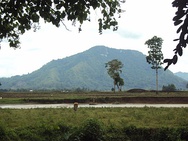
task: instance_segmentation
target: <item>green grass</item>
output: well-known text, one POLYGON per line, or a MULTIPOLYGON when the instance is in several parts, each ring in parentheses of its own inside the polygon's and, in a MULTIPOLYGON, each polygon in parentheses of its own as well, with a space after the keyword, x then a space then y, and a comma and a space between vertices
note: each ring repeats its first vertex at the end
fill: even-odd
POLYGON ((25 99, 19 98, 2 98, 4 99, 0 99, 0 104, 21 104, 25 103, 24 100, 25 99))
MULTIPOLYGON (((71 108, 59 108, 25 109, 0 109, 0 140, 4 141, 11 140, 28 140, 26 141, 35 140, 64 140, 68 141, 67 137, 71 141, 80 137, 82 141, 81 135, 88 135, 88 133, 94 133, 90 135, 99 139, 99 135, 104 133, 100 131, 96 136, 95 134, 98 129, 104 130, 105 140, 103 141, 115 141, 118 137, 120 141, 128 138, 133 141, 136 140, 145 141, 146 137, 150 140, 154 141, 163 140, 179 140, 182 134, 188 135, 188 108, 153 108, 145 107, 143 108, 79 108, 76 112, 71 108), (96 120, 103 126, 96 128, 98 123, 94 121, 96 120), (89 119, 94 119, 88 124, 89 119)), ((0 104, 14 104, 25 103, 27 99, 52 100, 72 99, 76 100, 77 99, 109 98, 116 97, 114 98, 129 97, 188 97, 188 92, 159 93, 157 96, 154 92, 138 93, 131 93, 123 92, 119 93, 103 92, 95 93, 1 93, 0 96, 4 98, 0 100, 0 104)))
POLYGON ((106 126, 112 125, 120 128, 126 126, 146 127, 150 128, 171 127, 188 127, 188 108, 152 108, 146 107, 144 108, 79 108, 77 112, 70 108, 63 108, 55 109, 51 108, 45 109, 24 109, 20 110, 16 109, 0 109, 0 123, 9 128, 15 129, 18 128, 35 127, 33 126, 48 125, 55 126, 60 123, 64 123, 65 125, 72 126, 78 126, 82 124, 86 120, 92 118, 97 119, 101 122, 106 126))

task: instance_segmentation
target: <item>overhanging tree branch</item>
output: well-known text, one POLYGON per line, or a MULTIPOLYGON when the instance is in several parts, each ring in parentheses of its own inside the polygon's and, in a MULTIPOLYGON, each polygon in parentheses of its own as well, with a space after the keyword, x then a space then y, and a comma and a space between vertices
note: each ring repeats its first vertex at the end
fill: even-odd
MULTIPOLYGON (((31 29, 34 23, 39 23, 40 19, 44 19, 44 21, 52 24, 58 27, 60 26, 60 21, 64 25, 66 29, 68 29, 62 20, 66 20, 74 22, 72 23, 78 22, 82 25, 84 21, 89 21, 91 8, 96 9, 101 9, 102 18, 98 18, 99 30, 100 35, 103 30, 113 27, 113 31, 118 29, 118 23, 116 19, 116 14, 120 14, 122 12, 120 3, 124 2, 126 1, 118 0, 63 0, 4 0, 0 2, 0 39, 7 39, 9 43, 10 47, 18 48, 20 44, 19 38, 22 33, 23 35, 26 31, 31 29)), ((80 26, 78 31, 81 31, 81 26, 80 26)))
POLYGON ((179 37, 180 38, 173 40, 178 42, 176 48, 174 50, 174 55, 172 59, 166 59, 165 58, 164 63, 167 63, 167 65, 164 69, 166 70, 172 64, 176 64, 178 60, 178 56, 182 56, 183 54, 183 48, 186 48, 188 41, 188 0, 174 0, 172 4, 172 6, 177 8, 177 10, 173 19, 174 23, 175 26, 179 26, 177 30, 178 35, 179 33, 179 37))

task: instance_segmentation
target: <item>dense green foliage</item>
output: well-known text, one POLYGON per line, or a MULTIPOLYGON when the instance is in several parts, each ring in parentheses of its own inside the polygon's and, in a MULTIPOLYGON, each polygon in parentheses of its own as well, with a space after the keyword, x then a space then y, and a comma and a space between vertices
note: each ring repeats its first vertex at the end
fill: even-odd
POLYGON ((148 47, 150 50, 148 52, 148 56, 146 58, 147 62, 152 65, 151 68, 154 69, 160 69, 162 64, 163 64, 162 60, 163 61, 162 44, 163 42, 162 38, 155 36, 154 37, 146 41, 145 43, 148 47))
POLYGON ((114 86, 113 90, 114 88, 114 93, 115 91, 115 87, 116 85, 119 90, 120 92, 121 90, 121 86, 124 85, 124 82, 122 78, 120 77, 120 73, 122 73, 122 69, 123 65, 122 62, 116 59, 114 59, 106 63, 105 64, 106 69, 107 67, 107 71, 110 77, 113 79, 114 86))
POLYGON ((91 11, 98 9, 102 16, 98 18, 99 30, 100 34, 105 29, 110 29, 110 27, 113 27, 113 30, 117 30, 118 24, 116 20, 121 12, 121 7, 120 3, 125 1, 115 0, 111 1, 107 0, 103 0, 93 1, 87 0, 81 1, 77 0, 71 1, 73 0, 64 0, 66 1, 58 0, 19 0, 15 1, 5 0, 0 3, 0 41, 3 39, 7 39, 10 46, 15 48, 19 47, 20 42, 19 40, 19 36, 32 28, 37 29, 42 18, 46 22, 51 23, 57 27, 59 27, 62 23, 65 27, 64 20, 72 21, 74 26, 76 22, 80 23, 79 31, 81 31, 81 26, 84 21, 90 21, 91 11))
MULTIPOLYGON (((97 46, 78 54, 68 57, 62 59, 54 60, 41 67, 41 68, 29 74, 20 76, 14 76, 10 78, 0 78, 0 82, 3 84, 0 87, 2 89, 64 89, 69 89, 86 88, 92 90, 110 90, 113 86, 111 79, 108 75, 105 67, 105 63, 115 58, 121 61, 124 65, 121 76, 125 80, 122 90, 125 90, 134 88, 151 89, 155 89, 155 79, 153 76, 155 74, 145 60, 145 55, 140 52, 132 50, 123 50, 110 48, 102 46, 97 46)), ((162 85, 167 85, 172 83, 176 85, 177 89, 185 89, 187 82, 176 76, 172 72, 168 71, 163 71, 162 68, 159 72, 159 89, 162 89, 162 85)))
POLYGON ((162 87, 162 91, 176 91, 176 88, 174 84, 169 84, 168 86, 164 86, 162 87))
POLYGON ((188 115, 187 108, 151 108, 147 107, 143 108, 79 108, 79 105, 76 113, 72 108, 60 108, 52 109, 54 108, 34 109, 21 109, 23 110, 15 109, 0 109, 0 116, 1 120, 0 123, 4 125, 5 127, 15 129, 28 127, 33 128, 36 126, 46 125, 55 126, 59 124, 59 123, 63 123, 70 127, 77 126, 81 126, 84 121, 91 118, 97 119, 101 122, 106 126, 112 125, 117 127, 121 127, 125 125, 128 126, 132 125, 138 127, 151 127, 155 128, 166 127, 186 127, 188 124, 188 119, 186 118, 188 115))
POLYGON ((148 52, 148 56, 146 56, 146 61, 153 66, 150 67, 153 69, 155 69, 156 73, 156 92, 158 92, 158 69, 160 69, 162 64, 163 64, 163 58, 162 47, 163 39, 159 37, 155 36, 154 37, 146 41, 145 43, 148 47, 150 50, 148 52))
POLYGON ((20 110, 12 109, 0 109, 0 139, 3 141, 16 140, 31 141, 35 140, 40 141, 51 140, 62 141, 70 141, 74 140, 79 141, 122 141, 138 141, 136 140, 145 141, 160 141, 158 140, 167 141, 173 141, 182 140, 186 138, 188 134, 188 119, 186 118, 188 115, 187 108, 152 108, 147 107, 143 108, 78 108, 78 111, 76 112, 72 109, 63 108, 55 109, 24 109, 20 110))

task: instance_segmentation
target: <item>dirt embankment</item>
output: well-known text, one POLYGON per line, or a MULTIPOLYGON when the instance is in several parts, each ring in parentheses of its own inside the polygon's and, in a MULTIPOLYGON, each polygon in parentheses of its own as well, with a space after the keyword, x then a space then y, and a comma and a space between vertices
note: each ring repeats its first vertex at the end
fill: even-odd
POLYGON ((139 103, 156 104, 188 104, 188 97, 122 97, 118 98, 112 97, 114 98, 108 97, 104 98, 93 99, 94 102, 101 103, 139 103))
POLYGON ((141 103, 156 104, 188 104, 188 97, 127 97, 125 98, 126 97, 122 98, 122 102, 129 103, 141 103))
POLYGON ((126 97, 116 98, 107 97, 103 98, 95 98, 77 99, 25 99, 25 102, 30 103, 72 103, 76 102, 83 103, 126 103, 135 103, 158 104, 188 104, 188 97, 126 97))
POLYGON ((50 93, 40 93, 42 92, 34 93, 0 93, 0 97, 2 97, 8 99, 20 99, 24 101, 26 103, 47 103, 51 104, 56 103, 72 103, 76 102, 83 103, 120 103, 124 104, 129 103, 158 104, 188 104, 188 93, 187 91, 183 92, 173 92, 169 93, 165 92, 160 92, 157 96, 154 92, 140 91, 136 91, 136 93, 134 92, 127 92, 115 93, 105 92, 85 93, 50 93))

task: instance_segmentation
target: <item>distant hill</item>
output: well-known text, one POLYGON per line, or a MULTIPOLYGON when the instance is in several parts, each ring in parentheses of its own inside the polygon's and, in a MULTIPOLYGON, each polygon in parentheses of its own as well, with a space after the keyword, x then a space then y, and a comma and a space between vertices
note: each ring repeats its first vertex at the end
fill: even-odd
MULTIPOLYGON (((62 89, 83 88, 87 88, 91 90, 110 90, 113 86, 113 80, 109 76, 105 67, 105 63, 113 59, 117 59, 121 61, 124 65, 121 76, 124 79, 125 85, 123 88, 125 90, 134 88, 151 89, 155 89, 155 71, 151 69, 151 66, 146 62, 145 55, 138 51, 132 50, 128 50, 116 49, 103 46, 96 46, 85 51, 63 59, 53 60, 43 66, 39 69, 29 74, 20 76, 14 76, 10 78, 1 78, 0 81, 2 84, 1 88, 4 89, 62 89)), ((161 89, 163 85, 174 84, 178 88, 184 89, 187 83, 188 82, 176 76, 169 70, 165 71, 161 68, 159 71, 159 89, 161 89)))
POLYGON ((175 74, 175 75, 183 79, 188 81, 188 73, 184 72, 178 72, 173 74, 175 74))

